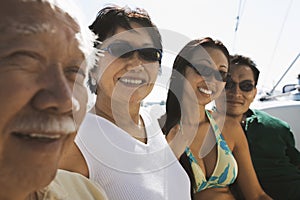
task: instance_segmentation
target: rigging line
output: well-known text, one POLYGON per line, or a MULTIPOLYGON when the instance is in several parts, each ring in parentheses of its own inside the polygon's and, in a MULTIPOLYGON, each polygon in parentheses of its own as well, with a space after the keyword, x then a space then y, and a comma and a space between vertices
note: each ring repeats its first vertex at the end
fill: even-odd
POLYGON ((275 46, 272 53, 269 65, 268 66, 267 68, 268 70, 273 62, 275 54, 277 50, 280 39, 282 35, 283 30, 286 23, 286 19, 287 20, 290 9, 293 2, 293 0, 290 0, 290 2, 286 11, 282 25, 277 39, 275 45, 275 46))
POLYGON ((234 30, 233 46, 232 50, 234 53, 236 44, 237 33, 239 26, 242 15, 245 7, 246 1, 246 0, 244 2, 244 3, 241 2, 243 1, 241 0, 239 1, 238 12, 236 19, 235 32, 234 30), (242 3, 244 5, 242 7, 242 3))
POLYGON ((243 4, 242 1, 243 0, 240 0, 239 3, 238 14, 236 19, 237 19, 235 30, 235 32, 237 32, 239 27, 239 24, 245 8, 246 2, 246 0, 245 0, 243 4))
POLYGON ((292 62, 288 68, 278 81, 269 93, 270 95, 273 94, 273 93, 275 89, 284 77, 294 64, 296 62, 300 55, 300 53, 298 53, 298 55, 296 57, 292 62))
POLYGON ((244 1, 241 13, 239 14, 241 15, 240 18, 243 16, 246 3, 247 0, 244 0, 244 1))
POLYGON ((240 12, 241 8, 242 0, 239 0, 238 12, 237 14, 235 27, 234 34, 232 49, 233 54, 235 50, 235 48, 236 42, 237 32, 239 25, 240 16, 240 12))
POLYGON ((240 15, 241 11, 242 0, 239 1, 238 13, 236 19, 237 20, 236 23, 235 32, 237 32, 239 24, 240 15))

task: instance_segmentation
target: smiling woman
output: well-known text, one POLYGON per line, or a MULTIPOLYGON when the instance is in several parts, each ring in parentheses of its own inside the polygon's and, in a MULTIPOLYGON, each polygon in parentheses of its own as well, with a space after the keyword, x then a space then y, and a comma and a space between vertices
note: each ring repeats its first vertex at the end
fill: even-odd
POLYGON ((128 8, 122 8, 115 6, 111 6, 101 9, 96 19, 90 27, 99 37, 98 47, 104 55, 90 74, 91 78, 90 84, 95 90, 97 96, 95 106, 87 116, 75 140, 75 144, 65 157, 61 167, 74 171, 79 172, 103 186, 109 198, 124 200, 155 199, 159 200, 168 199, 189 200, 189 182, 188 177, 181 166, 168 145, 156 119, 149 113, 141 107, 141 102, 152 90, 160 68, 162 53, 161 36, 157 29, 146 12, 141 9, 132 10, 128 8))
POLYGON ((180 162, 189 175, 192 187, 191 190, 191 197, 196 200, 201 199, 235 199, 229 188, 235 181, 239 184, 246 199, 270 199, 270 197, 264 193, 258 181, 252 165, 246 139, 242 131, 240 124, 227 117, 223 122, 224 116, 205 109, 205 106, 213 100, 217 99, 223 92, 226 82, 229 78, 228 74, 230 66, 228 49, 219 41, 208 38, 196 39, 191 41, 184 46, 177 56, 174 62, 166 106, 166 122, 163 128, 168 140, 171 140, 170 145, 181 151, 177 154, 180 158, 180 162), (169 134, 173 129, 179 129, 181 134, 169 134))

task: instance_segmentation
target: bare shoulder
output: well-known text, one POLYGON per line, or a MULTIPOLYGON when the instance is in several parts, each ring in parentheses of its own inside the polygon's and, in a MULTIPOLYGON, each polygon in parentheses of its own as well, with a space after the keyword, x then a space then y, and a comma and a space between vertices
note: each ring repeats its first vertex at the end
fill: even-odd
POLYGON ((239 122, 235 119, 229 116, 226 116, 224 123, 224 129, 230 131, 232 135, 233 133, 234 135, 238 134, 244 135, 244 134, 243 130, 239 122))
POLYGON ((226 141, 232 150, 235 149, 239 146, 246 146, 247 140, 243 130, 239 122, 235 119, 229 116, 219 115, 217 113, 216 117, 218 124, 220 127, 222 134, 224 137, 226 141))
POLYGON ((89 177, 89 174, 87 164, 80 150, 76 144, 74 143, 76 142, 72 142, 65 152, 64 152, 60 162, 59 164, 59 168, 62 169, 73 172, 76 172, 81 174, 86 177, 89 177))
POLYGON ((226 135, 229 134, 243 133, 243 130, 240 124, 237 120, 232 117, 214 113, 214 115, 213 115, 217 122, 219 127, 220 128, 222 133, 226 135))
POLYGON ((248 144, 247 139, 242 127, 239 122, 235 119, 229 116, 226 116, 225 123, 225 131, 227 134, 228 135, 229 133, 231 138, 234 142, 234 148, 235 150, 239 149, 239 151, 243 149, 248 148, 248 144))
POLYGON ((237 120, 230 116, 226 116, 225 119, 225 124, 230 125, 228 126, 241 127, 239 122, 237 120))

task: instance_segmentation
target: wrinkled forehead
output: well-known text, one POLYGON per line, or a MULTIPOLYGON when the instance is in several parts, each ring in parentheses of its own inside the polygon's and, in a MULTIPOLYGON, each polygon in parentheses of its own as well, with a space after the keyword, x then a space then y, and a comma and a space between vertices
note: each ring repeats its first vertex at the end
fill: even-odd
POLYGON ((53 4, 45 0, 0 0, 0 32, 3 33, 9 33, 9 32, 26 35, 46 32, 50 32, 55 33, 62 25, 69 28, 76 32, 79 32, 79 28, 76 22, 66 13, 57 7, 53 4))

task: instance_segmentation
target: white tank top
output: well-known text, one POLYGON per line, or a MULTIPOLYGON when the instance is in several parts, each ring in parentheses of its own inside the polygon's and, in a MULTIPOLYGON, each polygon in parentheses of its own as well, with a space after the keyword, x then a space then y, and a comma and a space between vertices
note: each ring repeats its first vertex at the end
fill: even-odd
POLYGON ((126 132, 107 120, 94 114, 88 113, 76 137, 75 141, 82 153, 88 165, 90 179, 98 183, 102 186, 110 200, 190 200, 190 182, 188 177, 168 145, 156 119, 152 120, 148 113, 141 111, 141 115, 145 124, 147 139, 147 145, 134 138, 126 132))

